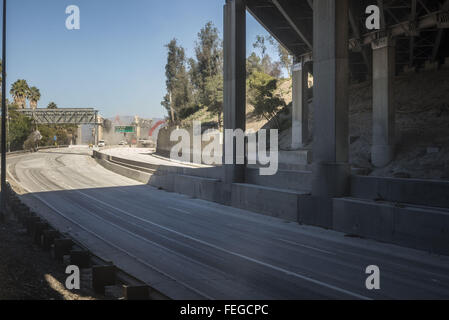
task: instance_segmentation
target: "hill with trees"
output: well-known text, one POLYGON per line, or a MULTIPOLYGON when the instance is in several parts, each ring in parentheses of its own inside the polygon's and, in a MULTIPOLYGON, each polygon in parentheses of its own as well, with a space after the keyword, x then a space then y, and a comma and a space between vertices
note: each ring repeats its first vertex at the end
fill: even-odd
MULTIPOLYGON (((12 84, 10 92, 14 100, 12 103, 7 100, 8 114, 9 115, 7 123, 8 139, 7 143, 9 151, 28 150, 35 149, 36 145, 43 146, 51 146, 55 145, 54 137, 57 136, 56 144, 61 145, 66 145, 70 144, 77 131, 77 127, 72 125, 38 125, 30 118, 17 111, 27 108, 27 102, 29 102, 30 109, 38 109, 38 103, 41 98, 40 90, 34 86, 30 87, 25 79, 20 79, 12 84)), ((47 108, 52 109, 57 109, 57 105, 52 101, 47 108)))
MULTIPOLYGON (((208 22, 199 32, 195 44, 195 56, 191 58, 186 57, 185 49, 178 43, 177 39, 172 39, 167 45, 166 84, 167 92, 161 103, 168 113, 168 118, 173 125, 191 126, 193 120, 198 120, 212 127, 222 128, 223 102, 223 43, 217 29, 212 22, 208 22)), ((282 93, 282 84, 289 81, 293 59, 286 49, 277 43, 269 36, 257 36, 253 45, 254 50, 247 59, 247 106, 248 126, 256 130, 260 129, 265 123, 273 121, 277 126, 281 125, 275 116, 291 102, 291 92, 286 94, 282 93), (278 60, 274 60, 268 53, 270 45, 278 54, 278 60), (290 102, 287 98, 290 93, 290 102), (283 78, 284 73, 288 78, 283 78)))

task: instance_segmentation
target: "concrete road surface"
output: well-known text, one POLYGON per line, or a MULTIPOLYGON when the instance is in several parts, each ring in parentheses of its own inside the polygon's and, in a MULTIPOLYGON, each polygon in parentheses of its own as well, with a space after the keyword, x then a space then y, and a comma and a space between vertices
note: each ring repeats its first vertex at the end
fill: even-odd
POLYGON ((21 186, 25 193, 21 198, 52 224, 88 247, 91 251, 144 281, 175 299, 406 299, 449 299, 449 258, 367 240, 351 238, 339 233, 295 224, 245 211, 162 191, 115 174, 98 165, 89 155, 90 151, 85 148, 69 148, 29 154, 8 159, 9 180, 21 186), (380 290, 366 290, 366 268, 373 264, 380 268, 380 290))
POLYGON ((197 164, 189 163, 178 161, 172 161, 166 158, 158 156, 154 154, 154 149, 144 148, 133 148, 124 147, 120 148, 110 148, 99 150, 105 154, 123 159, 131 160, 161 166, 172 166, 192 168, 206 168, 212 166, 201 164, 197 164))

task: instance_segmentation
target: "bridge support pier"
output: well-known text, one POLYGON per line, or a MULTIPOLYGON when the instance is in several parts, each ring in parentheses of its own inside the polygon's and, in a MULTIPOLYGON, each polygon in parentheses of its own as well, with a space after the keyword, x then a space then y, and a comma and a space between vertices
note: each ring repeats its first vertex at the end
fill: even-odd
MULTIPOLYGON (((236 130, 241 129, 244 133, 246 128, 246 6, 244 0, 227 0, 224 9, 224 129, 236 130)), ((223 149, 223 159, 225 160, 227 144, 233 143, 233 164, 227 164, 223 160, 224 179, 230 195, 230 188, 233 183, 241 183, 245 181, 245 164, 237 164, 239 160, 236 155, 236 138, 229 139, 229 141, 225 138, 223 149)))
POLYGON ((82 145, 82 127, 80 124, 77 129, 77 135, 76 144, 78 145, 82 145))
POLYGON ((349 11, 348 0, 313 0, 314 18, 314 54, 313 58, 314 88, 314 128, 312 196, 301 199, 299 205, 299 209, 302 213, 299 218, 301 223, 329 228, 333 228, 333 198, 343 197, 347 195, 349 188, 350 167, 349 162, 348 88, 349 82, 348 41, 349 11))
POLYGON ((395 140, 395 112, 393 90, 393 84, 395 72, 395 42, 391 38, 385 37, 372 42, 373 56, 373 135, 372 158, 372 162, 375 167, 384 167, 390 163, 394 158, 395 140))
POLYGON ((134 122, 136 129, 136 137, 137 143, 141 138, 141 122, 139 117, 135 115, 134 122))
POLYGON ((309 121, 308 90, 308 76, 310 68, 310 62, 306 62, 303 57, 298 63, 294 64, 292 71, 292 143, 291 147, 293 151, 304 147, 307 145, 309 137, 309 121))
POLYGON ((103 125, 104 120, 100 115, 98 118, 98 139, 99 141, 104 140, 104 129, 102 123, 103 125))
POLYGON ((349 13, 348 0, 314 0, 314 104, 315 108, 314 161, 314 178, 312 192, 314 196, 329 198, 344 196, 348 190, 350 168, 348 163, 349 159, 348 98, 349 67, 348 62, 348 37, 349 13))

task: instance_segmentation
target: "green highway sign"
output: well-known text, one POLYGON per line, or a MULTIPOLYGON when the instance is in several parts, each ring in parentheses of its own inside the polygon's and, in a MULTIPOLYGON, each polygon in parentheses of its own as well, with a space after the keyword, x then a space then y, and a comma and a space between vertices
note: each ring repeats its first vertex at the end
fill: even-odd
POLYGON ((135 127, 133 126, 116 126, 115 128, 115 132, 118 133, 135 133, 135 127))

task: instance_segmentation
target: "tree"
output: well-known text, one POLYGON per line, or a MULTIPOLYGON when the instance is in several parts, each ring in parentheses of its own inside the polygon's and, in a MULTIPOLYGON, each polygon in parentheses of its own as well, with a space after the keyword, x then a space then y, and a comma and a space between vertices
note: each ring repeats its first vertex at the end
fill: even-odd
MULTIPOLYGON (((268 48, 266 43, 272 44, 272 38, 268 36, 257 35, 256 40, 253 44, 253 48, 260 50, 261 55, 260 56, 260 65, 263 72, 277 79, 279 79, 282 73, 279 62, 272 62, 271 57, 267 53, 268 48)), ((254 58, 252 62, 255 62, 254 58)))
POLYGON ((254 49, 258 49, 262 52, 261 53, 262 58, 265 57, 267 49, 266 43, 266 39, 270 39, 258 34, 256 37, 256 41, 253 43, 253 47, 254 49))
POLYGON ((188 76, 186 68, 186 60, 184 47, 178 46, 176 38, 169 42, 171 43, 167 44, 168 54, 166 68, 166 81, 167 93, 164 99, 161 103, 167 110, 169 113, 172 121, 175 121, 184 108, 191 108, 191 90, 188 76))
POLYGON ((33 130, 32 120, 21 113, 17 112, 18 106, 16 105, 11 105, 8 107, 9 111, 9 119, 10 117, 9 130, 8 141, 10 145, 12 151, 16 151, 22 149, 24 143, 29 136, 33 130))
POLYGON ((221 70, 222 51, 221 46, 221 41, 219 37, 217 28, 213 24, 212 22, 208 22, 199 32, 195 50, 197 62, 196 65, 200 83, 197 84, 200 90, 203 91, 206 84, 206 79, 217 75, 221 70))
POLYGON ((39 131, 37 130, 30 134, 23 144, 23 150, 28 150, 37 151, 39 141, 40 142, 42 138, 42 137, 39 131))
POLYGON ((189 80, 191 84, 192 96, 192 103, 198 105, 198 107, 201 103, 201 85, 202 81, 201 78, 201 74, 200 74, 197 61, 193 58, 190 58, 188 61, 189 71, 188 69, 189 80))
POLYGON ((216 74, 206 79, 204 96, 205 102, 209 111, 218 117, 218 126, 221 127, 221 117, 223 110, 223 76, 220 74, 216 74))
POLYGON ((286 69, 290 79, 292 75, 291 70, 293 63, 293 57, 288 50, 282 44, 278 42, 271 36, 270 37, 269 35, 268 40, 272 46, 275 46, 278 52, 279 57, 280 61, 280 65, 282 65, 282 67, 286 69))
POLYGON ((247 65, 246 69, 248 78, 255 72, 263 72, 263 68, 262 65, 261 60, 258 55, 254 52, 247 58, 246 66, 247 65))
POLYGON ((264 118, 268 121, 274 119, 279 129, 281 128, 276 116, 280 108, 285 107, 286 103, 279 94, 276 93, 277 85, 278 80, 262 72, 255 72, 248 78, 248 86, 249 90, 248 95, 248 102, 254 106, 254 113, 257 117, 264 118))
POLYGON ((19 109, 24 109, 26 106, 26 99, 29 88, 27 83, 26 80, 17 80, 12 86, 10 93, 13 95, 14 99, 14 103, 17 105, 19 109))
POLYGON ((209 80, 218 75, 222 75, 223 55, 222 42, 219 36, 217 28, 213 24, 212 22, 208 22, 200 31, 196 42, 195 53, 195 59, 189 59, 189 77, 192 89, 192 103, 199 107, 198 109, 202 107, 209 107, 210 100, 208 99, 206 86, 209 80))
POLYGON ((37 104, 41 97, 41 95, 39 89, 36 87, 31 87, 27 92, 27 98, 30 102, 30 108, 33 109, 33 110, 37 108, 37 104))
POLYGON ((58 109, 58 107, 56 103, 52 102, 50 102, 47 107, 47 109, 58 109))
POLYGON ((293 57, 290 53, 284 46, 279 43, 278 44, 278 51, 280 60, 280 64, 286 69, 289 76, 290 79, 292 77, 292 73, 293 57))

